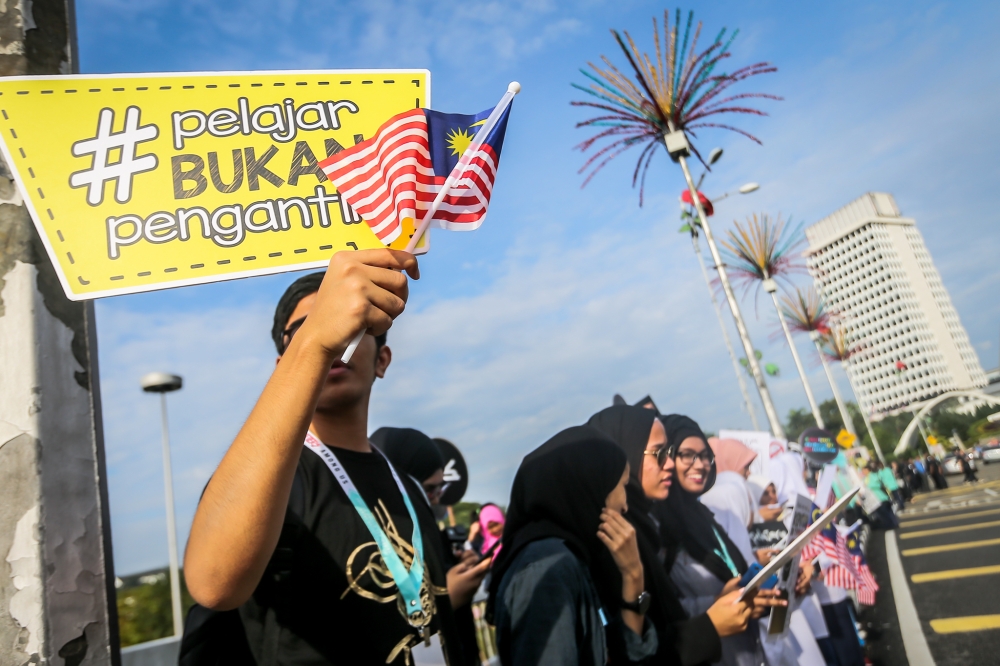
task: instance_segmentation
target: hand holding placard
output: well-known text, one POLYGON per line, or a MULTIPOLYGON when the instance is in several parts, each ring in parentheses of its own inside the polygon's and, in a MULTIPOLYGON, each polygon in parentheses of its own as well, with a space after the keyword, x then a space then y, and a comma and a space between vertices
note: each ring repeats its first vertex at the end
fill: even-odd
POLYGON ((854 497, 859 491, 861 487, 855 487, 844 495, 832 506, 769 562, 753 579, 743 590, 740 599, 746 598, 765 581, 775 574, 804 548, 821 530, 833 520, 836 516, 854 497))

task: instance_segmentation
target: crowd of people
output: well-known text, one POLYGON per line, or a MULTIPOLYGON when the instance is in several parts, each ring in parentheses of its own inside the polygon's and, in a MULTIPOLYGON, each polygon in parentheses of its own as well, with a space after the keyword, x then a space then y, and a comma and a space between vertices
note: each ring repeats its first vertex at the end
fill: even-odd
MULTIPOLYGON (((387 250, 337 254, 326 272, 297 278, 278 302, 272 332, 279 362, 259 400, 206 487, 195 517, 185 555, 186 582, 198 605, 187 621, 181 664, 480 664, 480 651, 472 605, 477 594, 486 598, 486 619, 494 628, 499 662, 505 666, 637 664, 817 665, 860 666, 866 662, 848 589, 824 582, 824 572, 837 563, 824 553, 803 554, 794 580, 742 595, 747 580, 781 548, 751 542, 761 525, 787 531, 800 496, 823 505, 806 480, 809 471, 803 456, 792 447, 770 458, 766 476, 749 474, 757 454, 739 441, 711 438, 688 416, 659 413, 650 400, 641 405, 615 404, 553 435, 521 460, 508 499, 481 506, 466 539, 440 527, 440 499, 446 484, 445 462, 435 441, 415 428, 381 428, 368 435, 368 409, 374 380, 384 377, 392 359, 385 332, 406 301, 406 274, 418 276, 412 256, 387 250), (349 364, 337 359, 360 328, 368 329, 349 364)), ((864 484, 880 499, 880 519, 888 521, 900 490, 890 469, 870 469, 864 484)), ((838 497, 851 486, 841 478, 829 491, 838 497)))

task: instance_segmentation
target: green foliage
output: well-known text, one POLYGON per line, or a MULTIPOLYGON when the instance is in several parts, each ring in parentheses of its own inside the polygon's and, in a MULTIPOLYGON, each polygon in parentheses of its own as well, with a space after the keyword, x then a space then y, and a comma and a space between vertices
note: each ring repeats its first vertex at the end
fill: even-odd
MULTIPOLYGON (((805 429, 817 426, 811 410, 803 408, 790 410, 787 423, 785 427, 789 440, 797 440, 805 429)), ((827 430, 835 436, 845 427, 836 400, 830 399, 819 404, 819 410, 827 430)), ((851 418, 856 432, 864 445, 872 450, 872 445, 861 412, 855 403, 847 402, 846 407, 851 418)), ((876 428, 876 435, 885 448, 882 438, 876 428)), ((895 439, 898 440, 898 434, 895 439)))
MULTIPOLYGON (((155 583, 127 585, 117 589, 117 606, 119 619, 120 645, 124 647, 173 635, 169 576, 163 571, 149 574, 158 578, 155 583)), ((182 611, 184 615, 194 602, 187 590, 181 573, 182 611)))
POLYGON ((473 521, 473 514, 477 514, 482 504, 471 502, 458 502, 452 507, 455 517, 456 523, 461 525, 470 526, 473 521))
POLYGON ((806 429, 817 426, 810 409, 803 408, 790 410, 785 427, 786 437, 791 441, 798 440, 802 432, 806 429))
MULTIPOLYGON (((979 438, 974 433, 983 431, 979 423, 984 422, 987 416, 997 411, 997 407, 993 405, 982 405, 973 414, 966 414, 948 410, 935 410, 930 416, 930 429, 942 440, 946 440, 956 433, 969 446, 976 444, 979 438)), ((952 448, 949 442, 945 442, 945 449, 952 448)))
MULTIPOLYGON (((1000 428, 994 427, 991 431, 986 416, 998 411, 996 406, 985 405, 979 408, 973 414, 965 414, 947 409, 935 409, 930 416, 925 418, 925 430, 936 435, 944 443, 946 450, 952 447, 947 441, 955 430, 968 447, 974 445, 982 438, 1000 437, 1000 428)), ((872 426, 886 459, 890 461, 896 458, 893 453, 905 429, 910 423, 913 417, 912 413, 905 412, 888 416, 872 422, 872 426)), ((789 410, 785 429, 789 440, 796 440, 806 428, 815 427, 815 421, 810 410, 802 408, 789 410)), ((836 434, 844 425, 835 401, 831 399, 818 405, 828 431, 836 434)), ((858 406, 853 402, 848 402, 846 406, 862 445, 874 452, 874 447, 858 406)), ((926 451, 922 439, 915 435, 908 450, 898 457, 905 458, 925 455, 926 451)))

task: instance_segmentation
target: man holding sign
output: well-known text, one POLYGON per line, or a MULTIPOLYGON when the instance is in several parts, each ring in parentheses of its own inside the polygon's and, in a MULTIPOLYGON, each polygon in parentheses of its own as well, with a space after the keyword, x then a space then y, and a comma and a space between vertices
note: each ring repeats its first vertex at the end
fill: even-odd
POLYGON ((420 486, 398 472, 367 440, 369 398, 374 379, 383 377, 392 357, 384 335, 406 304, 409 277, 420 277, 413 251, 440 208, 447 224, 477 226, 486 213, 514 84, 498 107, 480 116, 447 116, 450 133, 434 132, 437 115, 422 109, 395 115, 371 138, 321 164, 344 197, 385 244, 412 229, 406 252, 387 249, 335 254, 320 285, 314 275, 297 280, 279 302, 272 334, 280 356, 274 374, 206 489, 193 523, 185 561, 189 591, 204 607, 222 610, 238 608, 251 650, 258 664, 295 664, 411 664, 427 654, 416 647, 437 642, 447 664, 469 663, 456 632, 452 608, 469 602, 488 560, 475 567, 455 567, 445 576, 441 541, 420 486), (446 135, 454 148, 447 177, 435 173, 438 152, 446 135), (480 125, 475 137, 455 130, 454 124, 480 125))

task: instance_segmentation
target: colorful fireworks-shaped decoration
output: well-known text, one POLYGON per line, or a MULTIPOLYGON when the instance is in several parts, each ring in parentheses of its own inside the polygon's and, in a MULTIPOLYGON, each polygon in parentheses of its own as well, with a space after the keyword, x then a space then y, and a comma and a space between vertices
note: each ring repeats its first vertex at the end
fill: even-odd
POLYGON ((816 332, 822 335, 829 335, 834 314, 828 310, 824 301, 813 289, 796 288, 794 295, 782 295, 780 300, 782 312, 786 318, 789 326, 793 331, 808 333, 816 332))
POLYGON ((736 280, 744 283, 747 291, 754 286, 758 287, 766 279, 783 279, 794 273, 802 272, 806 269, 796 251, 805 243, 800 233, 800 227, 791 228, 789 221, 783 221, 779 215, 776 219, 766 214, 754 215, 742 225, 738 222, 734 223, 735 228, 726 232, 727 239, 722 241, 729 261, 727 265, 736 280))
POLYGON ((830 327, 830 332, 822 337, 820 343, 822 352, 829 360, 837 362, 846 362, 851 360, 860 354, 863 349, 862 345, 849 343, 845 327, 840 325, 830 327))
MULTIPOLYGON (((640 206, 642 202, 645 177, 656 146, 662 146, 665 133, 682 130, 694 137, 696 129, 712 127, 735 131, 760 144, 759 140, 744 130, 717 121, 716 116, 733 113, 768 115, 742 101, 753 98, 782 99, 776 96, 760 93, 744 93, 729 95, 726 91, 733 85, 752 76, 777 71, 770 63, 761 62, 726 73, 719 71, 721 62, 731 56, 729 49, 739 30, 728 34, 724 27, 708 48, 699 52, 697 46, 702 28, 700 21, 692 32, 693 12, 689 12, 681 37, 681 11, 677 9, 673 26, 669 25, 669 11, 664 12, 662 42, 657 21, 653 18, 655 58, 639 51, 629 33, 611 32, 629 63, 635 80, 620 70, 605 56, 601 57, 604 67, 588 63, 592 71, 580 70, 590 81, 588 86, 572 84, 595 99, 575 101, 571 105, 598 109, 601 114, 576 125, 600 129, 598 133, 576 147, 587 153, 597 142, 610 141, 591 155, 579 172, 589 172, 584 181, 583 186, 613 158, 632 147, 644 145, 633 174, 633 186, 640 184, 640 206)), ((696 148, 692 144, 692 152, 705 164, 696 148)))

